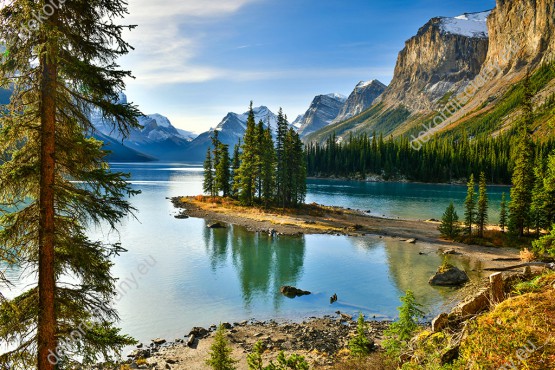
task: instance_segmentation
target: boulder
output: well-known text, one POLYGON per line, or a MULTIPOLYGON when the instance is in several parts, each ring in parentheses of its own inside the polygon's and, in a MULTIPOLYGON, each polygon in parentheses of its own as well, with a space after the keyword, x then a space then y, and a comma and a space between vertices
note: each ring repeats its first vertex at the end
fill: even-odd
POLYGON ((449 318, 448 314, 444 313, 442 313, 432 320, 432 331, 434 332, 438 332, 445 328, 449 323, 449 318))
POLYGON ((189 333, 188 336, 189 337, 192 335, 194 335, 194 337, 201 338, 205 337, 209 332, 208 330, 202 327, 193 327, 189 333))
POLYGON ((174 216, 177 219, 188 219, 189 217, 186 210, 183 211, 178 214, 174 216))
POLYGON ((429 279, 429 284, 439 286, 458 286, 463 284, 469 281, 468 275, 463 271, 453 266, 445 270, 439 269, 434 276, 429 279))
POLYGON ((166 343, 166 340, 161 338, 158 338, 150 340, 152 341, 154 345, 158 346, 163 344, 166 343))
POLYGON ((295 287, 289 286, 283 286, 280 288, 280 292, 284 295, 290 298, 294 298, 300 296, 306 295, 310 295, 311 293, 312 292, 302 290, 295 287))
POLYGON ((411 239, 406 240, 406 244, 407 243, 415 244, 416 243, 416 239, 415 238, 411 238, 411 239))

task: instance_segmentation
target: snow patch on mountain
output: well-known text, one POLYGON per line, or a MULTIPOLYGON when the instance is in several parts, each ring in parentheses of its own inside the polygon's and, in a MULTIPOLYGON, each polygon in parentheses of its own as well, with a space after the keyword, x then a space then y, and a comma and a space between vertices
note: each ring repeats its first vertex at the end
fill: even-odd
POLYGON ((488 37, 487 19, 491 12, 492 11, 484 11, 486 12, 472 13, 468 13, 455 17, 441 17, 441 30, 446 33, 467 36, 465 37, 484 38, 488 37))

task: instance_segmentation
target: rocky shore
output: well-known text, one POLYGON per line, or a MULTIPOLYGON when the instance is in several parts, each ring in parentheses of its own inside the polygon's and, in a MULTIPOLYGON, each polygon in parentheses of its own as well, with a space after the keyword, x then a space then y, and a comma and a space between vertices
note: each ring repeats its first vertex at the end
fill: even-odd
MULTIPOLYGON (((265 362, 275 359, 280 351, 287 353, 295 353, 305 356, 314 369, 328 369, 345 353, 349 339, 355 334, 356 322, 352 317, 338 311, 336 316, 326 316, 322 318, 311 318, 301 323, 266 321, 262 322, 254 321, 245 321, 237 323, 221 323, 226 329, 226 334, 233 351, 232 356, 240 362, 236 365, 238 370, 247 370, 246 355, 251 352, 256 342, 261 341, 266 349, 263 357, 265 362)), ((128 357, 127 365, 133 369, 173 369, 177 370, 194 369, 209 369, 204 362, 209 356, 210 347, 212 343, 216 325, 209 328, 195 327, 183 337, 170 342, 160 338, 154 339, 148 344, 140 344, 128 357)), ((378 321, 368 321, 368 335, 377 350, 381 341, 383 332, 388 326, 390 322, 378 321)))

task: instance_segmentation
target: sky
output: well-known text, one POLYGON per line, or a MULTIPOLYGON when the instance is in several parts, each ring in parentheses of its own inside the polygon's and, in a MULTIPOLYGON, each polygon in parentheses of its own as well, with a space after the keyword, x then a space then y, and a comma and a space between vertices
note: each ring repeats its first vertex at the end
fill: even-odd
POLYGON ((199 133, 216 126, 228 112, 244 113, 252 99, 255 106, 266 105, 275 113, 281 106, 291 121, 306 111, 315 95, 335 92, 348 96, 360 80, 377 79, 388 85, 392 77, 398 53, 404 46, 404 42, 415 34, 430 18, 437 16, 452 16, 491 9, 495 6, 495 0, 212 0, 129 0, 129 14, 123 22, 138 27, 124 36, 136 49, 119 61, 123 68, 131 70, 135 78, 127 81, 126 96, 146 114, 158 113, 167 116, 174 126, 199 133))

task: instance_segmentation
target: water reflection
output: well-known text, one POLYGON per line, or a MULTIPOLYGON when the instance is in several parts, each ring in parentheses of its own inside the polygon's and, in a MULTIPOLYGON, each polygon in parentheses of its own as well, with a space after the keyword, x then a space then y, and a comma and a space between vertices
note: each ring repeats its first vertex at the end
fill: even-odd
POLYGON ((243 228, 231 225, 227 228, 217 229, 208 228, 209 222, 205 221, 205 228, 203 232, 205 247, 209 255, 211 268, 213 272, 227 267, 227 262, 230 257, 235 271, 238 277, 245 309, 250 309, 254 302, 271 297, 275 309, 279 308, 284 297, 279 292, 280 287, 284 285, 296 285, 302 275, 305 256, 305 237, 272 237, 265 233, 251 232, 243 228))

